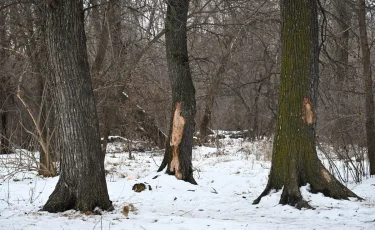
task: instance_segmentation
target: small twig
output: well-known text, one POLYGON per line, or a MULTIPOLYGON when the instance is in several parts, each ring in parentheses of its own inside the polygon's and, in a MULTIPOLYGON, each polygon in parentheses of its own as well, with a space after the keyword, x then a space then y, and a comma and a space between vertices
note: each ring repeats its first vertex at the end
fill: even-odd
POLYGON ((152 153, 151 152, 151 157, 153 160, 155 164, 158 168, 160 167, 156 162, 154 158, 152 153))
POLYGON ((197 206, 190 210, 180 215, 181 216, 183 216, 188 213, 192 211, 198 207, 200 206, 198 204, 197 206))

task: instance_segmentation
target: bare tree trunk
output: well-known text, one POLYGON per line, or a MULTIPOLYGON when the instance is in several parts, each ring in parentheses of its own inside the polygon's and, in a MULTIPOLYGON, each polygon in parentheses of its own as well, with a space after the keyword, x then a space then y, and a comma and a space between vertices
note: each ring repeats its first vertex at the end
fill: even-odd
POLYGON ((349 33, 350 29, 351 13, 348 8, 349 8, 347 1, 339 0, 335 0, 334 2, 336 18, 335 22, 337 26, 336 34, 337 34, 335 50, 335 72, 334 81, 335 89, 338 89, 333 98, 332 97, 334 108, 336 113, 335 117, 337 118, 335 121, 334 128, 331 133, 333 140, 338 140, 348 133, 351 125, 347 115, 350 114, 350 109, 348 109, 348 93, 344 91, 345 88, 348 84, 349 58, 349 33))
MULTIPOLYGON (((7 47, 6 40, 6 29, 5 20, 6 18, 5 11, 0 11, 0 68, 0 80, 2 85, 0 87, 0 144, 0 154, 5 154, 10 153, 9 138, 7 127, 8 123, 7 118, 8 115, 6 110, 7 108, 6 104, 7 98, 7 90, 8 78, 5 71, 6 55, 7 57, 5 47, 7 47)), ((5 3, 0 3, 0 8, 3 4, 5 3)))
POLYGON ((57 110, 60 121, 57 135, 59 144, 58 150, 61 154, 61 174, 55 189, 42 209, 51 212, 58 212, 73 209, 84 211, 91 211, 98 207, 104 210, 113 209, 112 205, 109 199, 105 177, 104 162, 104 157, 101 152, 100 143, 99 127, 87 57, 86 40, 84 26, 83 0, 65 0, 46 5, 46 15, 47 27, 46 31, 49 60, 53 74, 52 78, 57 110))
POLYGON ((366 126, 366 135, 368 155, 370 166, 370 175, 375 175, 375 118, 374 114, 373 83, 371 69, 370 52, 367 35, 366 20, 366 4, 365 0, 359 0, 359 8, 358 13, 359 23, 360 37, 362 54, 363 76, 365 88, 366 126))
MULTIPOLYGON (((117 82, 117 80, 122 79, 121 74, 120 65, 121 67, 121 53, 122 49, 121 34, 121 26, 120 5, 119 7, 120 1, 116 0, 111 0, 109 3, 108 21, 110 32, 109 30, 111 45, 110 55, 111 57, 111 67, 108 81, 111 83, 117 82)), ((109 136, 112 129, 113 123, 116 117, 116 113, 121 97, 119 97, 122 91, 122 87, 114 87, 109 89, 106 93, 106 100, 104 104, 104 116, 103 139, 103 154, 106 154, 107 145, 109 136)))
POLYGON ((252 130, 249 130, 250 134, 250 138, 255 139, 259 138, 260 136, 259 117, 260 116, 259 111, 259 101, 261 93, 262 88, 266 81, 260 82, 257 88, 256 93, 254 100, 254 107, 253 111, 254 115, 253 120, 252 130))
POLYGON ((303 200, 299 187, 309 183, 312 193, 321 192, 325 195, 338 199, 345 199, 358 196, 344 186, 326 170, 317 156, 315 144, 316 106, 319 73, 318 68, 319 47, 318 36, 317 5, 316 0, 299 0, 293 1, 281 0, 282 30, 281 35, 283 48, 282 53, 282 71, 280 81, 279 105, 271 168, 268 183, 263 193, 253 203, 258 204, 263 196, 267 195, 272 189, 278 190, 283 189, 280 200, 280 204, 286 204, 301 208, 311 208, 310 204, 303 200))
POLYGON ((166 52, 169 76, 172 86, 172 109, 170 131, 163 161, 158 171, 162 171, 167 166, 166 172, 171 175, 175 175, 176 178, 182 180, 195 184, 197 183, 193 177, 192 160, 193 134, 194 134, 196 106, 195 95, 195 90, 191 76, 188 57, 187 44, 187 17, 189 5, 189 0, 168 0, 167 14, 165 19, 166 37, 166 52))

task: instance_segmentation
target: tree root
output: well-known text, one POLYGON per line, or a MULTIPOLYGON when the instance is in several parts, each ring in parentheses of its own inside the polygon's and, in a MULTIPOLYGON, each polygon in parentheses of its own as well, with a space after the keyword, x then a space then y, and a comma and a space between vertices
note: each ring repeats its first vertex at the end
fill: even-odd
MULTIPOLYGON (((309 181, 310 185, 310 193, 321 193, 326 196, 335 199, 348 200, 350 196, 356 198, 359 200, 364 200, 343 185, 336 179, 333 176, 327 181, 323 174, 317 177, 315 177, 309 181)), ((305 208, 306 209, 314 209, 308 202, 304 200, 299 190, 300 186, 294 185, 295 186, 287 185, 289 186, 284 186, 282 194, 280 198, 280 204, 285 205, 290 205, 299 209, 305 208)), ((269 183, 259 197, 253 201, 253 205, 259 204, 262 198, 270 193, 272 189, 279 190, 277 187, 269 183)))
POLYGON ((284 188, 280 199, 279 203, 283 205, 289 205, 294 207, 298 209, 303 209, 301 208, 309 209, 313 209, 312 206, 309 205, 307 201, 304 200, 302 196, 298 187, 296 188, 298 189, 292 188, 294 189, 290 189, 284 188))
POLYGON ((94 202, 90 199, 94 199, 92 197, 82 198, 80 200, 71 192, 69 190, 66 186, 62 186, 59 182, 54 192, 50 196, 48 200, 41 210, 41 211, 45 211, 53 213, 63 212, 67 210, 71 210, 72 209, 85 212, 88 211, 93 211, 97 206, 103 210, 110 211, 114 210, 111 200, 100 202, 100 198, 98 197, 98 202, 94 202))
POLYGON ((60 183, 56 187, 56 188, 49 198, 45 205, 43 206, 42 211, 45 211, 53 213, 62 212, 68 210, 73 209, 76 203, 74 197, 70 194, 69 193, 67 189, 63 189, 60 183))
POLYGON ((263 197, 268 195, 272 189, 270 185, 268 183, 265 189, 258 198, 254 200, 252 204, 255 205, 260 203, 260 202, 263 197))
POLYGON ((315 173, 312 173, 315 175, 309 175, 307 182, 308 183, 310 184, 310 192, 313 193, 319 193, 319 192, 328 197, 330 197, 336 199, 349 200, 349 197, 353 197, 358 199, 360 200, 364 200, 353 192, 345 186, 327 171, 321 163, 319 161, 317 166, 314 167, 318 169, 315 173))

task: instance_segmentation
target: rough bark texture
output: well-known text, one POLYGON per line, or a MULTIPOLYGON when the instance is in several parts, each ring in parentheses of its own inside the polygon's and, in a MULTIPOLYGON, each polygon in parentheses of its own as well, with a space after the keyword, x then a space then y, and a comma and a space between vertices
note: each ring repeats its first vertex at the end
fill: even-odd
POLYGON ((42 209, 51 212, 58 212, 73 209, 84 211, 92 210, 96 207, 106 210, 111 209, 112 205, 109 199, 105 177, 104 164, 104 157, 101 153, 98 118, 96 111, 88 62, 87 60, 86 41, 84 30, 84 24, 83 1, 68 0, 59 1, 54 5, 47 5, 47 43, 50 62, 53 74, 52 78, 56 104, 59 119, 58 140, 59 151, 61 155, 61 174, 55 189, 42 209))
POLYGON ((310 208, 309 204, 302 198, 299 187, 310 183, 311 192, 321 192, 325 195, 338 199, 346 199, 357 196, 338 181, 326 170, 317 156, 315 145, 315 127, 316 119, 314 115, 316 106, 318 79, 318 35, 317 8, 315 0, 300 0, 296 1, 281 0, 282 18, 282 43, 283 47, 281 79, 277 122, 273 150, 272 165, 267 186, 263 193, 253 202, 256 204, 273 189, 279 190, 283 188, 280 204, 288 204, 300 208, 310 208))
POLYGON ((168 7, 165 24, 166 30, 166 47, 167 61, 170 80, 172 84, 172 106, 171 123, 169 135, 169 140, 166 145, 165 155, 162 163, 158 171, 162 171, 167 166, 167 173, 176 176, 176 178, 195 184, 197 184, 193 177, 192 163, 191 160, 192 156, 193 138, 195 123, 194 119, 196 111, 195 90, 191 76, 189 65, 187 46, 187 37, 186 30, 187 16, 189 4, 189 0, 167 0, 168 7))
POLYGON ((367 35, 366 20, 365 0, 359 0, 359 8, 358 12, 359 24, 360 35, 362 55, 363 75, 365 90, 365 103, 366 119, 365 123, 366 129, 366 139, 367 143, 368 155, 370 166, 370 175, 375 175, 375 122, 374 109, 373 86, 373 82, 372 78, 370 56, 370 52, 367 35))

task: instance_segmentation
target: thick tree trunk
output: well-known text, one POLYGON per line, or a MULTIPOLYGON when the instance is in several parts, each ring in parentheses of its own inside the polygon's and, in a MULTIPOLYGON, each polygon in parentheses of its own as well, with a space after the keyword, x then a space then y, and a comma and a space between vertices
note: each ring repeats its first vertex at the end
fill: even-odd
POLYGON ((172 84, 172 109, 170 131, 163 161, 158 171, 162 171, 167 166, 167 173, 176 176, 176 178, 182 180, 195 184, 197 183, 193 177, 192 160, 193 134, 194 135, 196 106, 195 95, 195 90, 191 76, 189 65, 187 46, 187 35, 186 31, 187 17, 189 2, 188 0, 168 0, 167 14, 165 22, 166 32, 166 51, 168 68, 170 80, 172 84))
POLYGON ((53 75, 52 79, 57 111, 59 115, 58 144, 61 157, 61 174, 55 189, 42 209, 51 212, 57 212, 72 209, 84 211, 92 210, 96 207, 106 210, 111 209, 112 205, 109 199, 105 177, 104 164, 104 157, 101 153, 99 127, 87 57, 85 32, 84 31, 84 17, 82 0, 66 0, 47 5, 47 42, 50 62, 53 75))
POLYGON ((366 120, 365 124, 366 128, 366 139, 367 143, 368 155, 370 166, 370 175, 375 175, 375 121, 374 110, 373 87, 373 82, 372 77, 370 56, 370 52, 367 35, 366 18, 366 11, 365 9, 366 5, 365 0, 359 0, 359 8, 358 12, 359 24, 360 36, 362 55, 363 75, 365 90, 365 102, 366 120))
POLYGON ((309 204, 303 200, 299 187, 310 183, 311 192, 321 192, 325 195, 338 199, 346 199, 358 196, 344 186, 327 171, 318 158, 315 146, 315 130, 316 117, 315 113, 318 83, 318 35, 317 6, 315 0, 301 0, 295 1, 281 0, 282 22, 282 38, 283 52, 278 115, 273 150, 272 164, 268 183, 263 193, 253 202, 256 204, 273 189, 279 190, 283 188, 280 204, 288 204, 300 208, 310 208, 309 204))

